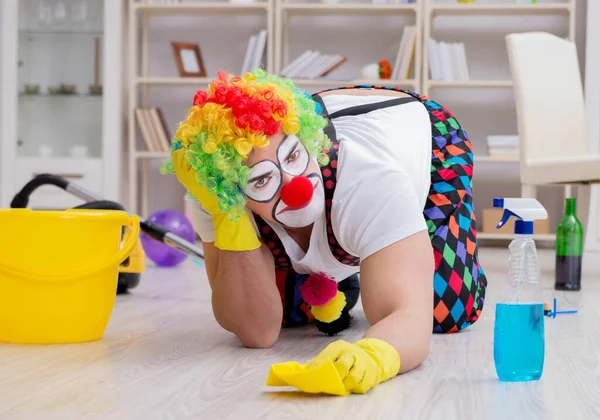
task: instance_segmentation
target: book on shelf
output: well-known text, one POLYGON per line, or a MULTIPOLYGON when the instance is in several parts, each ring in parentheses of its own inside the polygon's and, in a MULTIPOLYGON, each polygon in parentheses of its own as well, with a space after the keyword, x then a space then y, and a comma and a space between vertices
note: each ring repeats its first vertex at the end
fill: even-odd
POLYGON ((346 57, 339 54, 324 53, 314 50, 306 50, 282 69, 281 75, 288 78, 307 79, 314 79, 326 76, 346 61, 346 57))
POLYGON ((517 135, 488 135, 487 140, 488 156, 496 157, 509 158, 519 158, 519 139, 517 135))
POLYGON ((267 29, 262 29, 257 33, 251 36, 250 35, 245 55, 241 73, 250 72, 260 67, 265 69, 267 45, 267 29))
POLYGON ((156 107, 147 108, 137 107, 135 111, 136 119, 140 129, 147 151, 161 153, 168 153, 170 149, 170 132, 163 113, 161 109, 156 107))
POLYGON ((467 60, 465 46, 463 43, 437 41, 431 37, 427 42, 427 49, 429 58, 428 62, 430 70, 430 74, 431 80, 444 81, 463 81, 470 80, 470 73, 467 60))
POLYGON ((410 25, 404 27, 395 62, 393 66, 393 72, 391 78, 397 80, 407 80, 410 70, 410 66, 412 62, 416 44, 416 25, 410 25))

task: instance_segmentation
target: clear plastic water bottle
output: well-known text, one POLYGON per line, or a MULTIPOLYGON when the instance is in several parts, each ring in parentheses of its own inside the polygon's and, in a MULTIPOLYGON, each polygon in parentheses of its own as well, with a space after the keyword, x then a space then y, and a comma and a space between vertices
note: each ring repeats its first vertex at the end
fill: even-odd
POLYGON ((504 215, 497 228, 505 224, 510 217, 515 216, 515 237, 509 245, 509 269, 508 278, 502 287, 501 297, 496 305, 494 333, 494 359, 497 375, 501 381, 528 381, 540 379, 542 375, 545 355, 544 309, 542 288, 536 246, 533 238, 534 220, 547 219, 547 211, 536 199, 526 198, 495 198, 494 207, 504 208, 504 215))

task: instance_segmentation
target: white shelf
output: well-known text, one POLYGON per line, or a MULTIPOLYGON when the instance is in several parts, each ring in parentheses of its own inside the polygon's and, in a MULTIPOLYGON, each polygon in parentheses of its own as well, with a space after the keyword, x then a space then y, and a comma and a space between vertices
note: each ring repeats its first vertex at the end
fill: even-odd
POLYGON ((477 80, 455 81, 443 81, 429 80, 425 83, 428 83, 429 88, 512 88, 514 84, 512 80, 477 80))
POLYGON ((389 14, 408 14, 417 12, 417 4, 385 4, 381 5, 371 4, 351 4, 347 3, 335 4, 305 3, 285 3, 280 6, 282 11, 295 14, 327 14, 331 13, 340 14, 378 14, 382 13, 389 14))
MULTIPOLYGON (((159 87, 193 87, 197 89, 205 89, 217 76, 213 74, 203 77, 155 76, 147 76, 153 72, 149 68, 151 20, 153 16, 193 16, 201 27, 205 19, 211 19, 215 16, 226 16, 231 19, 236 16, 251 16, 263 19, 262 29, 267 30, 265 70, 273 73, 275 27, 275 0, 256 1, 251 3, 237 3, 226 0, 188 1, 169 4, 148 4, 133 0, 128 0, 128 50, 130 94, 128 100, 128 164, 128 209, 143 215, 148 215, 148 183, 147 160, 162 159, 169 156, 169 152, 154 152, 137 150, 138 137, 137 139, 138 127, 135 112, 136 108, 149 106, 151 88, 159 87)), ((212 42, 220 34, 204 34, 207 41, 212 42)))
POLYGON ((171 155, 167 152, 160 152, 140 151, 136 151, 135 154, 136 158, 145 159, 162 159, 167 158, 171 155))
POLYGON ((134 84, 143 85, 180 85, 184 86, 189 85, 207 85, 215 79, 207 77, 206 78, 186 77, 139 77, 134 80, 134 84))
POLYGON ((157 15, 201 14, 231 14, 254 13, 267 12, 269 5, 267 2, 260 2, 245 4, 240 4, 225 2, 207 2, 205 3, 200 2, 196 3, 155 4, 134 3, 132 12, 141 11, 146 14, 157 15))
POLYGON ((432 16, 437 15, 484 15, 488 14, 493 15, 523 15, 550 14, 555 13, 564 14, 568 14, 572 8, 570 3, 549 3, 527 4, 475 4, 432 4, 430 8, 432 16))
POLYGON ((292 79, 293 83, 298 86, 309 87, 318 87, 341 86, 366 85, 391 86, 415 86, 416 82, 412 79, 406 80, 368 80, 364 79, 346 80, 320 79, 292 79))
POLYGON ((520 158, 516 157, 512 158, 508 157, 500 157, 492 156, 481 155, 477 156, 474 156, 474 162, 477 163, 489 162, 490 163, 518 163, 520 158))
MULTIPOLYGON (((514 239, 514 235, 512 234, 501 233, 497 233, 477 232, 477 240, 510 240, 514 239)), ((534 234, 533 236, 534 240, 539 241, 555 241, 556 237, 556 234, 534 234)))

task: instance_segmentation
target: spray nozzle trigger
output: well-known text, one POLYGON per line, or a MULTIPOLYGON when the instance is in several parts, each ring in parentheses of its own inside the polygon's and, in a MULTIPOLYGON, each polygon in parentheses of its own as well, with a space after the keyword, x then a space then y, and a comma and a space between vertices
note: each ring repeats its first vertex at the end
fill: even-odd
POLYGON ((515 216, 517 219, 521 219, 519 215, 516 214, 507 208, 505 208, 505 200, 502 198, 494 198, 493 202, 493 206, 497 208, 504 208, 502 219, 501 219, 496 227, 496 229, 500 229, 508 221, 511 216, 515 216))
POLYGON ((500 229, 509 219, 511 216, 515 216, 518 217, 518 216, 509 210, 504 210, 502 219, 500 221, 496 227, 496 229, 500 229))

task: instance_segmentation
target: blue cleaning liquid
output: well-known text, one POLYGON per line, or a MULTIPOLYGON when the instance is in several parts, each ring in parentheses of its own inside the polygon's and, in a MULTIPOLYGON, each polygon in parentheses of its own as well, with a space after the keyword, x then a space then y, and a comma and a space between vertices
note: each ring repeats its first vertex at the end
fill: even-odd
POLYGON ((523 304, 499 303, 496 305, 494 335, 494 358, 497 375, 501 381, 525 381, 538 380, 542 375, 545 353, 544 326, 544 315, 543 304, 523 304))

